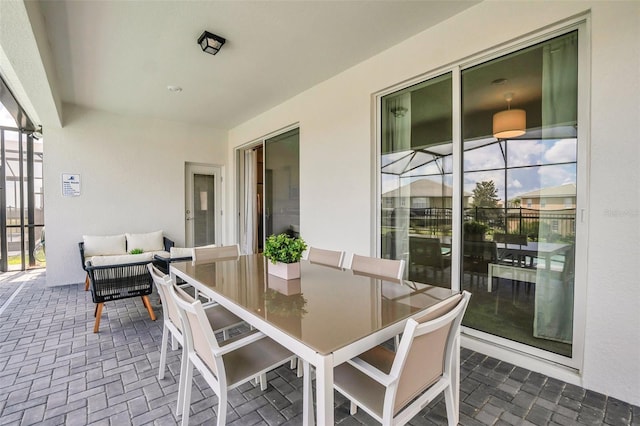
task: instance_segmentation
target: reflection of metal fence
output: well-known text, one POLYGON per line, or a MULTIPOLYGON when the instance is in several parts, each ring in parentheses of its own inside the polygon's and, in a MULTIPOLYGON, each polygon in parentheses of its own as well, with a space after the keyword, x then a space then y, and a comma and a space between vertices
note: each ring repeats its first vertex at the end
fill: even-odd
POLYGON ((483 223, 491 228, 500 230, 506 233, 527 235, 534 239, 543 238, 549 241, 562 237, 570 237, 575 235, 575 209, 555 210, 539 210, 524 208, 489 208, 476 207, 464 209, 464 221, 475 221, 483 223))
MULTIPOLYGON (((551 241, 558 238, 571 237, 575 235, 575 209, 555 210, 539 210, 524 208, 490 208, 475 207, 471 208, 465 208, 463 217, 465 222, 475 221, 485 224, 491 229, 504 233, 528 235, 533 241, 542 238, 551 241)), ((408 223, 410 227, 428 229, 440 235, 445 235, 451 232, 452 218, 452 208, 389 208, 382 210, 382 226, 396 228, 408 223)))

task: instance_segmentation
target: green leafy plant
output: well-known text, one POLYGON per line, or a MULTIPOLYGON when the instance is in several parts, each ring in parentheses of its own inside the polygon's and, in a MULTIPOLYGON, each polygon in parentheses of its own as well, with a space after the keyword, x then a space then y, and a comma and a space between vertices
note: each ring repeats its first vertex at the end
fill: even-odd
POLYGON ((272 235, 267 238, 264 248, 263 255, 273 263, 276 264, 277 262, 288 263, 294 263, 300 261, 302 254, 307 247, 306 243, 300 237, 293 237, 284 233, 277 235, 272 235))
POLYGON ((486 225, 480 222, 475 221, 471 221, 469 222, 465 222, 464 225, 464 230, 465 234, 477 235, 480 234, 480 235, 484 234, 488 231, 489 227, 486 225))
POLYGON ((141 254, 143 253, 143 249, 137 248, 132 249, 129 253, 132 254, 141 254))

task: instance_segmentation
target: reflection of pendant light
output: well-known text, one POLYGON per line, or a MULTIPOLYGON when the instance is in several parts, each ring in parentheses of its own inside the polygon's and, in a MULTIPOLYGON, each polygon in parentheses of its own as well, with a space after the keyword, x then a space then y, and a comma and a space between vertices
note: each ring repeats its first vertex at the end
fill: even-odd
POLYGON ((508 104, 508 109, 497 113, 493 115, 493 134, 496 139, 505 139, 517 137, 526 133, 526 111, 522 109, 510 109, 510 103, 513 98, 513 93, 506 93, 504 97, 508 104))

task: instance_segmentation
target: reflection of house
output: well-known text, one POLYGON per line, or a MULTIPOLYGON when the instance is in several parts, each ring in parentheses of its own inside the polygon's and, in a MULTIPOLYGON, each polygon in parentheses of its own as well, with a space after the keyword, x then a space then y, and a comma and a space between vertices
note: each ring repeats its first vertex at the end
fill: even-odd
MULTIPOLYGON (((419 179, 395 189, 382 194, 383 204, 383 208, 394 208, 398 207, 417 208, 452 208, 452 200, 453 188, 445 184, 428 179, 419 179)), ((468 207, 469 201, 471 194, 465 192, 463 198, 463 207, 468 207)))
POLYGON ((539 238, 547 239, 555 235, 559 235, 566 236, 575 234, 576 185, 572 183, 559 186, 543 188, 525 193, 520 195, 520 209, 519 218, 514 220, 513 215, 510 220, 509 229, 517 229, 521 226, 523 222, 531 221, 540 223, 537 232, 539 238))
POLYGON ((522 194, 518 197, 521 199, 521 207, 530 209, 543 210, 552 210, 575 209, 576 205, 576 185, 573 183, 559 186, 539 189, 522 194))

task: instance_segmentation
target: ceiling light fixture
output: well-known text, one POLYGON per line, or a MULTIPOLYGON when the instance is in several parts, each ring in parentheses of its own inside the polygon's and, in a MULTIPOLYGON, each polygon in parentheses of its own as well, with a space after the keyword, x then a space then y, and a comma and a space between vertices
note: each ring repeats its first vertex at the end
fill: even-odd
POLYGON ((207 31, 204 31, 197 41, 203 51, 213 55, 217 54, 226 41, 225 39, 221 37, 211 33, 207 31))
POLYGON ((510 109, 510 103, 513 98, 513 93, 506 93, 504 97, 508 105, 508 109, 494 114, 493 117, 493 134, 496 139, 503 139, 514 138, 522 135, 526 133, 526 111, 522 109, 510 109))
POLYGON ((37 140, 42 139, 43 135, 42 130, 42 126, 38 126, 30 135, 31 136, 35 139, 37 140))

